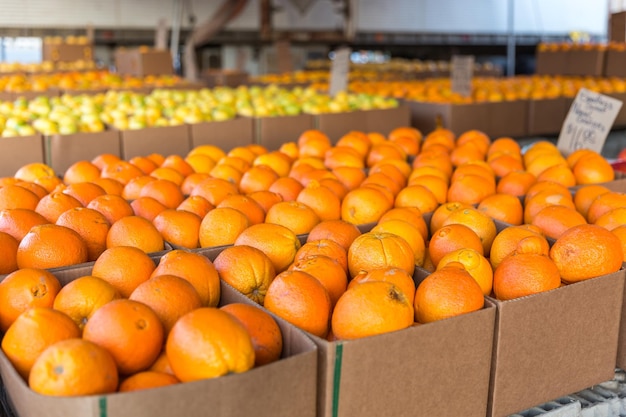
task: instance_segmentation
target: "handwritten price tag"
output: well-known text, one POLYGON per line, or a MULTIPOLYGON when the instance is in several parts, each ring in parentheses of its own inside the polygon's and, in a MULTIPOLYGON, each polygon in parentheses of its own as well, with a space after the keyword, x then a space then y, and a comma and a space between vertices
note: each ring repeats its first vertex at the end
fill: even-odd
POLYGON ((616 117, 623 103, 619 100, 582 88, 578 93, 566 117, 559 135, 557 146, 562 153, 567 155, 579 149, 589 149, 600 153, 616 117))
POLYGON ((339 92, 347 89, 351 50, 350 48, 341 48, 336 50, 331 67, 329 95, 334 96, 339 92))
POLYGON ((453 56, 451 64, 451 88, 453 92, 466 96, 470 96, 472 92, 472 81, 474 65, 474 56, 453 56))

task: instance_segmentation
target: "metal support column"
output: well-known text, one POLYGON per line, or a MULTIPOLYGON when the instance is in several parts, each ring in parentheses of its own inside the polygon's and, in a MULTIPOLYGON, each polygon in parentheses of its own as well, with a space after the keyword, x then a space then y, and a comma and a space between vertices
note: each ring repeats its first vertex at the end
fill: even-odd
POLYGON ((507 14, 508 12, 508 22, 507 27, 508 31, 507 50, 507 76, 515 76, 515 62, 516 52, 515 50, 516 46, 514 24, 514 14, 515 0, 509 0, 508 3, 507 14))

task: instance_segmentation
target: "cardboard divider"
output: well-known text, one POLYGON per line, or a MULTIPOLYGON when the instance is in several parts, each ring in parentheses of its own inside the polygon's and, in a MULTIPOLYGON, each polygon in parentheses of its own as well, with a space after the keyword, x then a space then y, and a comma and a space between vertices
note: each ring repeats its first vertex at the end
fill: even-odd
POLYGON ((469 130, 475 129, 487 132, 490 126, 490 117, 488 103, 453 104, 447 103, 444 104, 438 103, 407 101, 411 112, 411 124, 426 134, 437 128, 437 122, 440 121, 442 127, 452 130, 457 135, 469 130))
POLYGON ((120 131, 121 143, 121 152, 123 159, 128 160, 136 156, 145 156, 154 153, 159 153, 165 156, 174 154, 185 157, 191 149, 189 127, 188 125, 180 125, 178 126, 154 127, 136 130, 128 130, 120 131))
POLYGON ((54 169, 55 173, 63 173, 74 163, 81 160, 91 160, 98 155, 106 153, 121 156, 120 135, 119 131, 111 130, 89 133, 79 133, 67 135, 60 135, 60 134, 44 137, 45 162, 54 169))
POLYGON ((605 50, 591 49, 593 50, 573 49, 568 52, 567 61, 567 65, 562 75, 587 76, 599 77, 603 75, 604 71, 605 57, 605 50))
POLYGON ((12 137, 0 138, 0 176, 13 176, 19 168, 29 163, 38 162, 45 163, 44 151, 43 136, 39 134, 19 137, 12 137))
POLYGON ((315 116, 315 128, 320 130, 328 136, 332 144, 335 144, 342 136, 351 131, 361 131, 365 130, 369 131, 368 116, 367 112, 361 111, 352 111, 354 112, 319 114, 315 116))
POLYGON ((492 138, 504 137, 504 136, 516 138, 517 137, 522 137, 527 135, 528 121, 528 112, 529 102, 526 100, 517 100, 515 101, 491 102, 485 103, 488 114, 488 128, 483 132, 492 138))
POLYGON ((562 97, 554 98, 538 100, 529 100, 527 117, 528 121, 527 134, 531 136, 536 135, 558 134, 560 132, 568 110, 566 107, 566 99, 562 97))
POLYGON ((307 114, 301 114, 294 116, 286 116, 259 118, 254 119, 254 131, 255 142, 265 147, 269 150, 278 150, 283 143, 292 141, 296 142, 303 131, 315 128, 314 116, 307 114))
POLYGON ((244 117, 240 117, 231 120, 210 122, 194 124, 189 125, 190 130, 191 148, 207 144, 215 145, 227 152, 236 147, 241 146, 245 146, 254 143, 254 129, 253 119, 244 117))
POLYGON ((606 57, 604 73, 604 77, 618 77, 622 78, 626 77, 626 51, 624 51, 609 49, 606 53, 606 57))
POLYGON ((356 130, 365 130, 367 132, 377 132, 387 136, 394 128, 405 126, 410 126, 410 111, 408 105, 402 104, 396 108, 368 110, 364 112, 366 123, 366 128, 364 129, 362 127, 356 130))
MULTIPOLYGON (((56 397, 39 395, 31 391, 4 354, 0 351, 0 373, 11 404, 20 417, 67 417, 106 416, 110 417, 135 416, 166 417, 181 415, 192 417, 211 415, 218 417, 229 417, 242 415, 264 417, 290 417, 295 416, 314 417, 316 412, 316 390, 317 350, 315 345, 303 332, 281 319, 277 319, 283 338, 283 353, 280 360, 239 374, 231 374, 216 378, 127 393, 73 397, 56 397)), ((254 303, 222 281, 220 306, 235 302, 254 303)), ((60 270, 54 273, 64 285, 81 276, 91 274, 91 265, 86 267, 60 270)))
POLYGON ((536 55, 536 74, 549 75, 562 75, 566 73, 568 62, 568 51, 559 50, 557 51, 538 51, 536 55))

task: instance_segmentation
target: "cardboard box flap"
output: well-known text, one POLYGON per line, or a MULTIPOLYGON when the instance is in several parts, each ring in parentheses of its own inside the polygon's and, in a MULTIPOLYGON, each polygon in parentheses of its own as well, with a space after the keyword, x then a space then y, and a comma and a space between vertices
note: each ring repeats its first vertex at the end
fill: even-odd
POLYGON ((369 112, 359 111, 354 111, 352 112, 320 114, 315 116, 315 128, 320 130, 328 136, 332 144, 336 144, 340 138, 352 130, 361 131, 368 129, 367 114, 369 112))
POLYGON ((43 136, 39 134, 27 136, 0 138, 0 176, 14 176, 19 168, 29 163, 36 162, 45 162, 44 155, 43 136))
POLYGON ((81 160, 91 160, 100 154, 109 153, 117 156, 121 156, 120 142, 120 136, 118 131, 106 131, 90 133, 79 133, 67 135, 59 135, 45 136, 44 141, 45 147, 46 163, 54 169, 56 173, 63 173, 74 163, 81 160))
POLYGON ((312 115, 304 114, 293 116, 287 116, 258 118, 254 119, 255 123, 255 143, 265 146, 269 150, 278 150, 283 143, 292 141, 295 142, 304 131, 314 128, 314 119, 312 115))
POLYGON ((254 143, 254 128, 253 119, 245 117, 240 117, 230 120, 201 123, 190 125, 191 147, 192 149, 198 146, 208 144, 217 146, 227 152, 236 147, 241 146, 245 146, 254 143))
POLYGON ((188 125, 177 125, 179 126, 151 127, 143 129, 121 131, 121 148, 123 158, 127 160, 136 156, 145 156, 155 152, 166 156, 174 154, 185 157, 190 150, 190 138, 188 125))
POLYGON ((624 286, 624 270, 612 274, 569 285, 550 291, 508 301, 494 301, 498 309, 494 347, 490 396, 490 416, 505 416, 564 395, 581 390, 589 386, 608 380, 613 377, 624 286))

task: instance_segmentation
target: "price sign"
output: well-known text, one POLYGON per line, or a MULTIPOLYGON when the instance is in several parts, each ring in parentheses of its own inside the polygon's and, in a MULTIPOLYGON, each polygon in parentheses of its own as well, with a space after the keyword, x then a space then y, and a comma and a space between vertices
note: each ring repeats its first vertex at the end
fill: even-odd
POLYGON ((466 96, 470 96, 472 92, 472 81, 474 66, 474 56, 453 56, 451 63, 451 88, 453 92, 466 96))
POLYGON ((351 50, 350 48, 341 48, 336 50, 334 56, 331 67, 329 95, 334 96, 339 92, 347 89, 351 50))
POLYGON ((581 88, 572 104, 561 129, 557 143, 557 147, 563 154, 567 155, 578 149, 589 149, 600 153, 616 117, 622 106, 622 101, 581 88))

